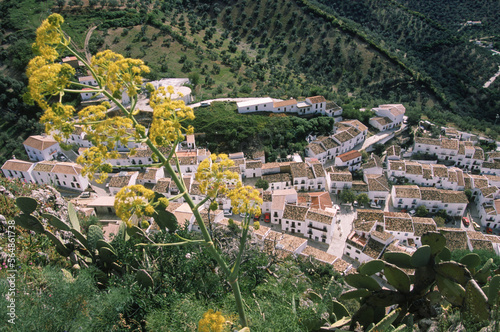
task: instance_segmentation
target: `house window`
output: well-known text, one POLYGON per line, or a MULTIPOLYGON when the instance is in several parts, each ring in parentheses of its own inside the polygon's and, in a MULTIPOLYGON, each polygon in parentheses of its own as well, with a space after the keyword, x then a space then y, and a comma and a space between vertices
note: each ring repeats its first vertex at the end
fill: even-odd
POLYGON ((360 254, 360 251, 358 250, 354 251, 359 254, 360 254))

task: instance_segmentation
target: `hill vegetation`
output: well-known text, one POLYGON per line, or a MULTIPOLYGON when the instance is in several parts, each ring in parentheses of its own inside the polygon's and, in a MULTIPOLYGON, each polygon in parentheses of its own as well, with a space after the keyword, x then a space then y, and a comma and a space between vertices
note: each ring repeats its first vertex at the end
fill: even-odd
POLYGON ((88 29, 96 27, 89 39, 88 48, 91 54, 107 48, 131 57, 143 59, 152 69, 149 79, 165 77, 189 77, 197 100, 220 97, 270 96, 274 98, 298 98, 315 95, 323 95, 346 109, 369 108, 381 103, 402 102, 412 112, 425 116, 441 124, 454 123, 464 129, 481 131, 495 137, 500 128, 493 126, 500 99, 497 81, 486 90, 481 85, 498 70, 497 61, 488 50, 476 46, 467 40, 481 33, 495 35, 498 31, 498 20, 493 13, 498 3, 489 1, 454 6, 454 11, 446 11, 446 5, 431 6, 427 1, 389 1, 325 2, 272 0, 250 1, 217 1, 193 0, 181 2, 173 1, 53 1, 41 2, 32 0, 0 2, 1 56, 3 80, 16 87, 15 92, 2 96, 2 126, 10 129, 0 152, 0 163, 14 154, 22 156, 22 149, 14 153, 12 149, 28 135, 40 131, 30 119, 37 119, 37 110, 22 103, 19 95, 25 85, 24 67, 31 56, 30 46, 34 38, 34 30, 50 12, 61 12, 66 18, 65 28, 77 49, 83 50, 88 29), (483 27, 465 27, 459 33, 455 23, 460 15, 464 20, 481 18, 485 22, 483 27), (25 114, 25 122, 15 123, 25 114))

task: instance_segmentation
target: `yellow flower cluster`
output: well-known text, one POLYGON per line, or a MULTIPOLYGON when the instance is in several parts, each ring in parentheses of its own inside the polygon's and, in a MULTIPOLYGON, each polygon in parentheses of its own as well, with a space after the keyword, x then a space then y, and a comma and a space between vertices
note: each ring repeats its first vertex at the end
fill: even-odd
POLYGON ((100 178, 96 180, 98 183, 102 183, 107 179, 108 173, 112 171, 112 165, 107 162, 110 159, 119 157, 119 153, 115 151, 110 151, 103 145, 91 147, 83 151, 83 153, 76 159, 77 163, 83 165, 82 174, 91 180, 94 178, 95 173, 100 173, 100 178))
POLYGON ((121 55, 113 52, 110 49, 99 53, 92 57, 91 65, 95 70, 98 77, 98 82, 100 86, 104 85, 107 87, 114 97, 119 98, 122 91, 126 90, 129 97, 137 96, 137 91, 142 83, 142 73, 149 73, 149 69, 141 59, 135 59, 125 58, 121 55))
POLYGON ((30 73, 29 78, 28 93, 32 100, 36 102, 42 109, 46 109, 48 106, 48 100, 53 96, 64 94, 63 90, 71 84, 71 80, 75 74, 74 68, 67 64, 51 63, 47 63, 41 67, 37 67, 40 63, 36 57, 29 62, 27 73, 30 73))
POLYGON ((26 73, 29 79, 29 83, 27 95, 29 101, 35 101, 42 109, 46 109, 48 106, 47 98, 57 95, 63 94, 63 89, 67 87, 74 76, 75 70, 67 64, 60 64, 55 62, 59 55, 58 48, 64 47, 69 44, 69 39, 66 39, 60 27, 64 21, 61 15, 57 14, 52 14, 43 22, 36 32, 36 40, 32 47, 37 56, 29 62, 26 73))
POLYGON ((54 61, 58 56, 57 48, 69 44, 69 39, 66 39, 60 28, 64 20, 62 16, 58 14, 52 14, 45 20, 44 20, 36 32, 36 41, 32 46, 35 52, 47 59, 54 61))
MULTIPOLYGON (((129 186, 123 188, 116 194, 114 206, 118 217, 130 227, 131 223, 130 219, 134 214, 138 219, 145 215, 148 216, 152 216, 155 212, 154 206, 152 204, 155 195, 154 191, 147 189, 141 185, 135 185, 129 186)), ((168 205, 168 201, 162 200, 162 205, 168 205)))
POLYGON ((240 182, 236 187, 228 192, 227 197, 231 200, 231 204, 233 208, 233 212, 237 214, 240 213, 247 213, 251 215, 255 215, 260 216, 261 212, 260 206, 262 205, 263 201, 258 190, 257 190, 251 186, 243 186, 240 182))
POLYGON ((230 167, 234 166, 234 162, 225 154, 217 155, 213 153, 210 157, 205 159, 199 164, 197 172, 194 179, 199 182, 200 191, 212 198, 216 198, 220 194, 226 194, 230 185, 238 180, 238 174, 229 170, 230 167))
POLYGON ((39 121, 45 125, 45 132, 50 134, 60 143, 65 139, 69 138, 75 129, 74 125, 72 121, 73 115, 75 111, 74 107, 70 105, 65 105, 61 103, 55 103, 48 107, 45 111, 43 115, 39 121))
POLYGON ((167 89, 161 87, 151 93, 150 105, 153 109, 153 120, 150 128, 149 135, 150 139, 158 146, 169 146, 174 142, 184 141, 184 133, 189 134, 193 134, 193 126, 183 127, 182 123, 186 120, 192 120, 195 118, 193 109, 185 105, 183 100, 172 100, 171 96, 174 92, 173 87, 169 86, 167 89))
POLYGON ((220 311, 215 312, 211 309, 203 314, 203 318, 199 321, 198 328, 198 332, 220 332, 224 331, 225 319, 220 311))

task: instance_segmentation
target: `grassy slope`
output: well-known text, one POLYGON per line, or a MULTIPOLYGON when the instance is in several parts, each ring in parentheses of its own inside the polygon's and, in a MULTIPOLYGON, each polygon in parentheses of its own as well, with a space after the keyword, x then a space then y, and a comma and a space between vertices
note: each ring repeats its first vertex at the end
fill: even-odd
MULTIPOLYGON (((318 15, 305 7, 303 3, 280 0, 268 1, 250 1, 241 0, 222 3, 191 1, 177 7, 172 1, 126 11, 125 7, 117 9, 64 8, 61 12, 66 19, 65 29, 71 36, 76 45, 81 49, 88 27, 99 25, 92 38, 100 42, 100 49, 110 48, 128 56, 142 58, 153 70, 153 77, 184 77, 194 73, 199 73, 200 82, 194 89, 197 100, 228 96, 269 96, 278 98, 301 97, 322 94, 344 106, 354 101, 358 107, 370 107, 383 102, 402 102, 410 108, 427 111, 428 116, 444 114, 431 111, 437 103, 434 93, 429 90, 430 85, 415 80, 416 75, 397 63, 398 59, 412 56, 410 51, 403 55, 385 42, 384 37, 378 34, 373 45, 358 36, 361 31, 345 28, 348 22, 341 27, 331 22, 331 17, 318 15), (211 27, 215 30, 211 39, 204 38, 211 27), (184 62, 192 63, 191 69, 183 70, 184 62), (378 49, 388 49, 385 54, 378 49), (130 31, 123 35, 125 27, 130 31), (213 66, 221 68, 218 73, 213 66)), ((60 10, 56 7, 51 7, 49 2, 40 3, 33 0, 27 0, 13 4, 8 14, 18 22, 2 36, 5 40, 17 30, 31 32, 48 13, 60 10)), ((404 15, 403 9, 392 12, 386 3, 373 13, 385 28, 392 22, 400 22, 391 29, 401 32, 401 41, 434 34, 437 28, 424 19, 408 16, 408 21, 396 21, 394 15, 404 15)), ((461 64, 464 69, 462 75, 472 76, 478 66, 466 62, 461 64)), ((487 99, 484 94, 478 93, 466 97, 482 99, 494 106, 496 102, 487 99)), ((453 52, 454 59, 470 59, 475 55, 453 52)), ((21 78, 19 74, 4 66, 4 74, 21 78)), ((450 87, 438 87, 438 94, 444 91, 446 100, 450 87)), ((461 84, 466 88, 451 92, 461 95, 467 93, 467 85, 461 84)), ((489 75, 486 71, 478 80, 489 75)), ((469 125, 474 121, 464 121, 469 125)))

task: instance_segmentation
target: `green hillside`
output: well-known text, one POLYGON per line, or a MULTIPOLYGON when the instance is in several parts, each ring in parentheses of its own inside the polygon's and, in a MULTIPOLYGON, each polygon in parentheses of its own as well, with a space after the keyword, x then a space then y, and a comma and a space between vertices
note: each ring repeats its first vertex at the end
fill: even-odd
MULTIPOLYGON (((196 100, 218 97, 270 96, 277 98, 298 98, 320 94, 346 108, 373 107, 380 103, 401 102, 412 112, 420 113, 443 124, 451 122, 467 130, 479 130, 491 135, 500 131, 492 126, 500 101, 498 81, 485 90, 482 86, 498 69, 499 57, 492 57, 491 52, 468 41, 474 35, 458 31, 453 24, 455 17, 474 9, 474 15, 464 16, 464 20, 484 19, 484 32, 494 36, 498 20, 494 15, 497 2, 486 1, 473 5, 454 6, 453 15, 437 15, 428 2, 400 1, 327 1, 322 2, 272 0, 252 1, 205 1, 201 0, 173 1, 46 1, 25 0, 21 1, 1 1, 0 6, 1 72, 5 79, 22 88, 25 84, 24 68, 31 56, 30 46, 34 37, 34 29, 52 12, 59 12, 67 19, 64 28, 71 36, 75 46, 82 51, 88 30, 95 26, 88 47, 91 53, 109 48, 128 56, 143 59, 152 69, 149 79, 165 77, 190 77, 196 100), (487 23, 486 15, 490 15, 492 23, 487 23)), ((15 134, 0 138, 3 147, 17 136, 20 140, 39 129, 28 125, 18 127, 16 119, 25 114, 27 120, 36 119, 37 110, 23 105, 18 96, 1 94, 2 100, 18 99, 16 108, 1 104, 3 126, 17 128, 15 134)), ((1 161, 10 156, 11 150, 0 150, 1 161)))

